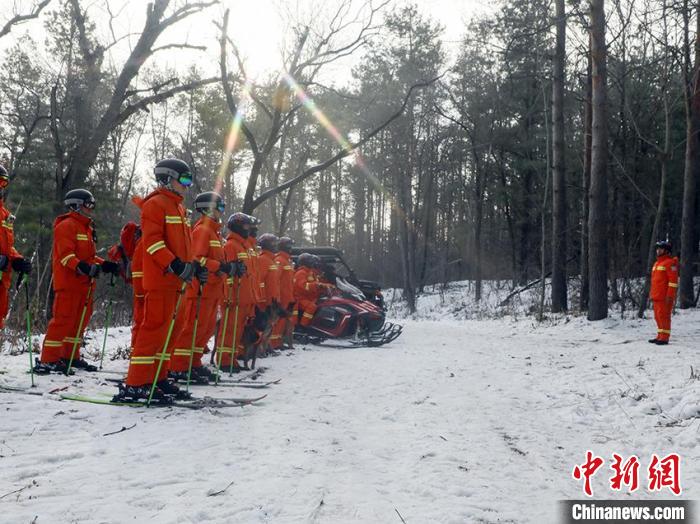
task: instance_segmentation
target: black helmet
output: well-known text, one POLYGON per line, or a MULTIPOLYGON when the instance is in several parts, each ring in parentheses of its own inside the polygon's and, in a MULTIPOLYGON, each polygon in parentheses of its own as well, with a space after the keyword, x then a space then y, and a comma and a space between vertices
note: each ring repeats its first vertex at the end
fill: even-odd
POLYGON ((82 207, 85 207, 89 209, 94 209, 96 202, 91 192, 85 189, 74 189, 66 192, 64 199, 64 204, 72 210, 77 211, 82 207))
POLYGON ((205 192, 197 195, 194 201, 194 206, 195 210, 202 212, 202 213, 216 209, 222 212, 225 210, 225 203, 221 195, 215 192, 205 192))
POLYGON ((181 160, 172 158, 159 161, 154 168, 154 172, 157 182, 162 185, 168 185, 173 178, 188 188, 192 183, 193 177, 189 165, 181 160))
POLYGON ((665 240, 660 240, 656 242, 655 247, 658 249, 665 249, 669 254, 672 250, 672 246, 671 242, 667 239, 665 240))
POLYGON ((6 186, 9 182, 10 178, 9 174, 7 170, 4 166, 0 164, 0 187, 2 187, 6 186))
POLYGON ((257 238, 257 243, 261 249, 273 252, 277 252, 279 239, 276 235, 270 233, 266 233, 257 238))
POLYGON ((227 227, 230 231, 239 235, 244 238, 248 238, 250 230, 248 227, 246 230, 245 226, 252 226, 252 221, 250 216, 246 214, 241 212, 237 212, 230 216, 227 222, 227 227))
POLYGON ((291 253, 292 246, 294 245, 294 240, 289 237, 284 236, 286 237, 280 237, 279 240, 278 247, 279 251, 282 251, 287 253, 291 253))
POLYGON ((318 256, 308 253, 303 253, 299 255, 297 262, 298 266, 312 268, 319 268, 321 264, 321 260, 318 256))

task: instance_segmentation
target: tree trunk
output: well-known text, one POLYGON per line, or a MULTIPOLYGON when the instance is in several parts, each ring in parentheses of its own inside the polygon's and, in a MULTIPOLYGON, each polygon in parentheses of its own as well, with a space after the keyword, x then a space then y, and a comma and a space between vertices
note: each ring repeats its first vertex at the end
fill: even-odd
POLYGON ((557 313, 567 310, 566 259, 567 244, 566 239, 565 146, 564 113, 565 49, 566 21, 564 0, 556 0, 556 47, 553 68, 552 115, 553 160, 552 189, 553 193, 552 210, 552 271, 551 286, 552 312, 557 313))
POLYGON ((588 195, 590 188, 592 135, 592 64, 590 51, 587 58, 588 65, 585 83, 584 132, 584 153, 582 179, 583 196, 582 201, 582 210, 580 244, 580 276, 581 280, 580 299, 579 307, 581 312, 585 311, 588 307, 589 291, 588 258, 588 228, 589 206, 588 195))
MULTIPOLYGON (((692 307, 695 303, 694 299, 693 278, 694 274, 693 267, 696 237, 695 209, 696 203, 696 187, 698 172, 700 168, 700 106, 700 31, 700 16, 697 15, 697 24, 695 44, 695 62, 693 66, 691 75, 686 74, 686 140, 683 197, 681 233, 681 246, 679 288, 679 308, 684 309, 692 307)), ((697 2, 697 9, 700 9, 700 2, 697 2)), ((688 58, 690 52, 688 48, 686 55, 688 58)), ((689 70, 689 63, 684 70, 689 70)))
POLYGON ((607 118, 606 57, 604 0, 591 0, 591 28, 592 88, 592 134, 591 175, 589 197, 589 217, 588 221, 589 239, 589 282, 590 290, 588 319, 592 321, 604 319, 608 313, 607 253, 607 171, 608 149, 607 118))

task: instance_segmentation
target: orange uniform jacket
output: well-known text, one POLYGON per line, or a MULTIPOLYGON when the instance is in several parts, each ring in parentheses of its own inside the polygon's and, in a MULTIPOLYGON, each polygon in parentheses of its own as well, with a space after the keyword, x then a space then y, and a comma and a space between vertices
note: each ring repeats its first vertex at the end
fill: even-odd
POLYGON ((257 305, 264 307, 265 298, 264 293, 264 284, 260 277, 259 253, 256 238, 250 237, 244 240, 248 256, 246 263, 248 269, 248 273, 252 278, 254 282, 253 286, 257 305))
POLYGON ((274 252, 263 250, 258 258, 259 266, 259 275, 264 298, 264 306, 269 307, 274 302, 280 303, 280 269, 274 258, 274 252))
POLYGON ((280 304, 286 309, 290 304, 294 302, 294 269, 292 265, 290 255, 285 252, 278 252, 275 257, 277 264, 280 269, 280 304))
POLYGON ((14 239, 13 226, 14 218, 0 200, 0 254, 8 257, 8 263, 7 267, 4 271, 0 283, 0 328, 4 327, 4 321, 9 308, 8 294, 12 275, 12 269, 11 265, 12 261, 23 257, 14 249, 14 239))
POLYGON ((313 269, 305 267, 302 267, 296 271, 294 277, 294 295, 297 300, 314 301, 314 302, 320 298, 324 286, 319 279, 318 273, 313 269))
POLYGON ((232 354, 241 351, 241 340, 245 324, 254 313, 254 308, 258 301, 257 283, 249 257, 249 242, 236 233, 229 233, 224 246, 225 259, 229 262, 240 261, 246 265, 246 274, 240 278, 228 278, 226 284, 226 304, 224 314, 226 321, 221 320, 217 349, 219 356, 219 364, 222 369, 228 369, 231 363, 232 354), (236 295, 239 299, 236 304, 236 295))
POLYGON ((679 264, 678 259, 669 255, 662 255, 655 263, 652 269, 650 297, 652 301, 663 301, 668 297, 673 303, 678 287, 678 268, 679 264))
POLYGON ((95 236, 92 219, 77 212, 72 211, 57 217, 54 223, 54 235, 52 261, 53 281, 53 287, 55 291, 68 290, 87 289, 90 282, 89 277, 77 273, 78 262, 82 261, 92 264, 99 264, 103 262, 102 258, 96 256, 95 236))
POLYGON ((154 290, 160 291, 180 289, 182 283, 178 276, 168 271, 168 266, 176 257, 185 262, 192 261, 191 233, 182 202, 183 198, 175 193, 164 188, 158 188, 145 199, 142 205, 141 223, 142 231, 142 241, 144 252, 143 268, 144 278, 143 283, 145 291, 154 290))
MULTIPOLYGON (((216 292, 217 296, 223 293, 223 286, 225 279, 225 275, 217 275, 220 269, 221 263, 225 261, 225 256, 223 246, 223 240, 220 230, 220 223, 207 216, 202 216, 195 225, 192 232, 192 239, 194 258, 201 265, 206 267, 209 273, 207 283, 203 291, 209 294, 216 292)), ((196 296, 196 291, 195 286, 192 286, 192 291, 196 296)))

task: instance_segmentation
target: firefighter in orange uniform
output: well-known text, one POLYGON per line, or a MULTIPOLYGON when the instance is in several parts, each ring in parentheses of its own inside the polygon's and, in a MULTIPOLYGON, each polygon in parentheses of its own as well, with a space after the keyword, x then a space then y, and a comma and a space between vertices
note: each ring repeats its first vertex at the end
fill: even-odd
POLYGON ((280 296, 280 275, 281 271, 275 259, 278 248, 279 238, 272 233, 265 233, 257 238, 258 247, 260 251, 259 256, 259 276, 263 285, 261 289, 264 299, 261 317, 261 346, 266 354, 272 353, 271 341, 272 331, 281 315, 280 296))
POLYGON ((46 374, 53 372, 66 373, 69 361, 72 357, 72 367, 89 371, 96 371, 96 367, 87 363, 80 355, 83 334, 91 316, 95 280, 102 271, 113 274, 119 274, 119 265, 111 261, 106 261, 96 256, 95 231, 91 216, 95 207, 95 200, 92 194, 84 189, 75 189, 66 193, 64 203, 71 211, 56 218, 54 225, 54 233, 52 257, 53 285, 54 294, 52 319, 49 323, 43 343, 40 361, 35 368, 35 373, 46 374))
POLYGON ((166 159, 157 163, 154 170, 155 177, 159 187, 145 198, 141 207, 141 217, 143 261, 144 316, 135 341, 125 383, 120 385, 115 401, 136 401, 149 398, 152 383, 156 383, 153 398, 159 402, 167 402, 173 398, 187 398, 187 394, 167 379, 168 365, 177 333, 174 328, 183 324, 185 309, 182 299, 183 286, 195 277, 205 284, 208 270, 192 260, 191 234, 186 212, 182 202, 188 187, 192 185, 193 177, 187 164, 178 159, 166 159), (156 376, 161 360, 160 373, 156 376))
MULTIPOLYGON (((192 237, 194 257, 208 270, 209 275, 206 284, 202 286, 202 296, 198 317, 194 353, 192 357, 191 380, 205 384, 215 377, 202 363, 202 356, 207 343, 214 333, 216 326, 216 316, 219 306, 223 302, 225 278, 235 271, 234 263, 226 262, 221 231, 221 216, 225 209, 225 204, 221 196, 214 192, 206 192, 198 195, 194 202, 195 210, 201 212, 201 217, 193 228, 192 237)), ((186 380, 190 369, 190 359, 197 309, 199 281, 195 280, 187 289, 187 306, 184 326, 176 340, 170 367, 170 377, 176 380, 186 380)))
MULTIPOLYGON (((142 281, 143 274, 142 269, 143 256, 141 246, 141 230, 140 225, 134 222, 128 222, 122 228, 120 235, 120 242, 111 247, 107 254, 111 260, 120 264, 120 272, 126 283, 132 285, 132 324, 131 351, 133 349, 138 329, 143 318, 143 309, 144 295, 142 281)), ((134 197, 133 201, 140 207, 141 198, 134 197)))
POLYGON ((4 327, 4 323, 9 309, 9 291, 13 270, 18 272, 18 284, 22 279, 24 274, 29 274, 33 268, 30 261, 23 258, 21 254, 14 248, 14 217, 5 207, 5 197, 10 178, 6 169, 0 164, 0 287, 0 329, 4 327))
POLYGON ((673 307, 678 286, 678 270, 679 260, 671 255, 672 247, 670 241, 657 241, 656 246, 657 259, 652 269, 650 297, 653 303, 654 315, 657 325, 657 337, 648 341, 658 345, 667 345, 669 341, 671 332, 671 319, 673 307))
POLYGON ((280 318, 275 324, 270 341, 272 349, 279 349, 283 348, 283 342, 287 342, 289 350, 293 348, 291 333, 296 315, 294 296, 294 270, 291 259, 291 250, 294 243, 292 239, 288 237, 280 237, 278 244, 278 251, 275 256, 275 260, 280 270, 280 306, 284 312, 280 314, 280 318))
POLYGON ((321 261, 318 256, 307 253, 302 253, 298 259, 298 268, 295 273, 294 280, 294 294, 299 310, 302 315, 299 324, 302 327, 310 326, 317 308, 317 302, 320 297, 327 292, 328 285, 320 281, 319 269, 321 265, 321 261))
POLYGON ((218 336, 217 359, 219 368, 223 371, 229 371, 240 372, 240 367, 237 361, 237 355, 241 354, 242 348, 241 342, 245 326, 254 313, 257 297, 256 291, 257 283, 254 279, 249 269, 249 255, 247 242, 252 224, 251 217, 243 213, 239 212, 231 215, 226 223, 229 231, 224 248, 226 262, 231 263, 231 272, 225 287, 225 298, 220 325, 220 331, 218 336))

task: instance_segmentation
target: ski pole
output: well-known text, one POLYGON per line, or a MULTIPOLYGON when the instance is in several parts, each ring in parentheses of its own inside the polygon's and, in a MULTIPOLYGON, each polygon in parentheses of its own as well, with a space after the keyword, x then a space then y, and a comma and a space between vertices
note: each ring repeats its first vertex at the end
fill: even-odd
POLYGON ((236 344, 237 330, 239 310, 240 283, 240 282, 240 277, 237 282, 236 291, 235 303, 236 302, 234 313, 233 341, 233 343, 229 372, 229 376, 232 376, 233 372, 233 367, 235 356, 236 344))
POLYGON ((90 278, 89 282, 89 286, 84 305, 82 311, 77 331, 73 340, 73 345, 69 362, 65 375, 69 376, 71 369, 78 343, 82 340, 81 336, 85 318, 88 306, 92 293, 94 282, 94 278, 90 278))
POLYGON ((26 301, 25 311, 27 335, 27 340, 29 351, 31 381, 31 387, 35 387, 34 376, 34 372, 33 349, 31 335, 31 322, 30 299, 27 273, 24 273, 22 279, 23 286, 24 284, 26 301))
POLYGON ((110 293, 110 297, 107 308, 106 315, 106 321, 103 341, 103 345, 101 353, 100 364, 99 369, 102 370, 103 368, 103 363, 105 352, 106 347, 108 330, 110 326, 111 315, 113 304, 113 293, 115 285, 115 281, 114 274, 111 274, 110 281, 110 287, 113 289, 110 293))
POLYGON ((233 278, 231 278, 231 286, 229 286, 225 306, 224 318, 223 327, 221 331, 221 337, 222 339, 219 344, 218 350, 218 357, 217 372, 215 380, 215 384, 218 385, 221 366, 222 356, 222 351, 221 351, 224 347, 226 336, 226 332, 228 325, 228 319, 232 296, 233 286, 233 278))
POLYGON ((168 346, 171 338, 179 308, 187 285, 187 281, 184 281, 180 289, 167 334, 159 359, 158 366, 153 381, 146 405, 150 406, 155 390, 157 381, 160 374, 168 346))
POLYGON ((196 347, 196 338, 198 327, 199 318, 202 298, 202 286, 201 281, 198 285, 197 301, 196 305, 191 348, 186 386, 186 391, 189 391, 189 387, 191 379, 191 375, 193 363, 193 358, 196 347))

